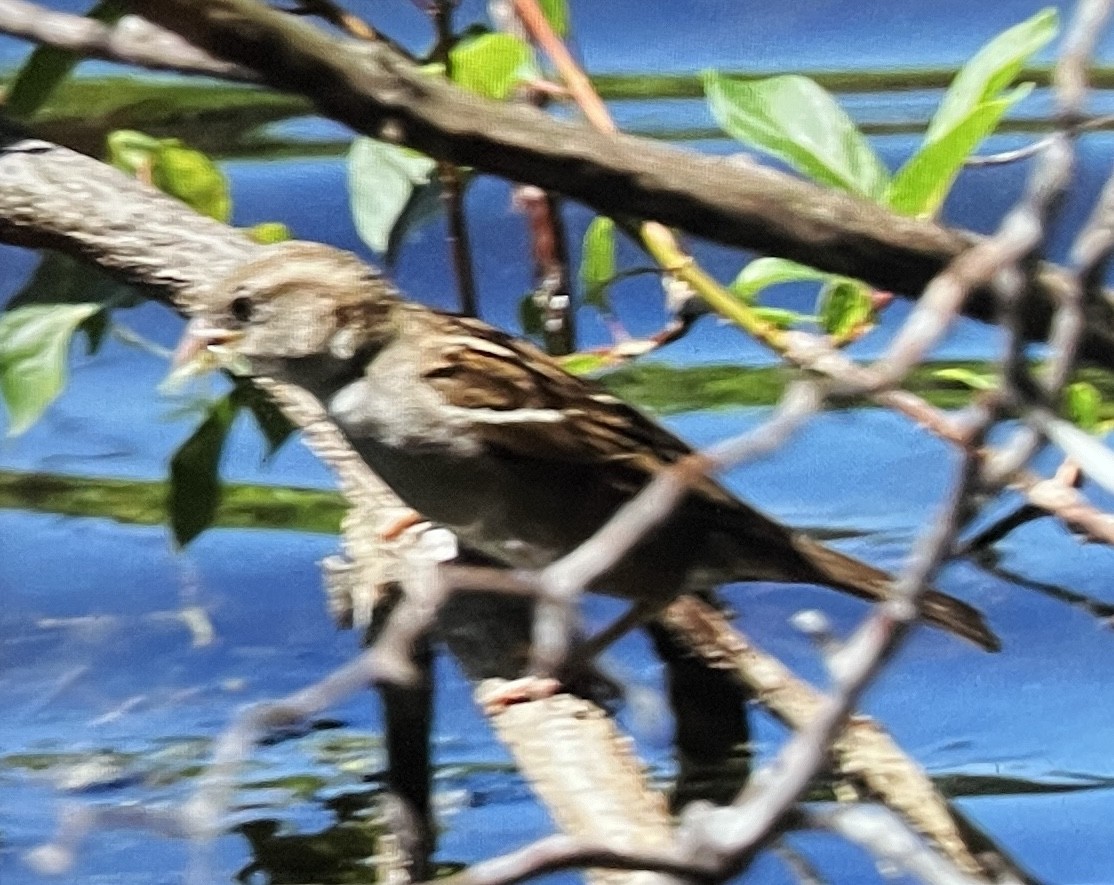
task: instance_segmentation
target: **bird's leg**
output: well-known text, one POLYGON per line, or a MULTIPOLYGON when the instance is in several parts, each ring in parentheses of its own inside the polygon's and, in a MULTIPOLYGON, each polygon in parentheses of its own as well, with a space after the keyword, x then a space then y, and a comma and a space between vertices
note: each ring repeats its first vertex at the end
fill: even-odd
POLYGON ((736 678, 735 669, 711 666, 695 653, 689 641, 658 619, 646 625, 657 654, 664 665, 664 686, 674 721, 673 742, 677 765, 676 779, 670 798, 671 809, 676 812, 689 802, 703 800, 722 805, 729 804, 746 783, 751 767, 751 754, 746 706, 751 694, 736 678))
POLYGON ((409 510, 380 531, 380 538, 385 541, 394 541, 398 539, 409 529, 426 521, 422 515, 414 510, 409 510))
MULTIPOLYGON (((432 813, 432 763, 430 750, 433 716, 434 685, 433 680, 433 648, 430 635, 420 636, 412 650, 411 661, 420 674, 417 684, 404 686, 385 684, 376 686, 383 708, 387 762, 385 776, 386 795, 383 802, 389 828, 402 847, 411 881, 429 878, 436 836, 436 828, 432 813)), ((400 595, 396 586, 393 592, 386 594, 377 605, 364 639, 365 648, 374 645, 388 622, 400 595)))
MULTIPOLYGON (((510 705, 544 699, 563 691, 581 695, 585 677, 591 669, 595 658, 618 639, 655 617, 663 606, 657 602, 639 601, 610 625, 587 639, 576 643, 560 669, 557 679, 535 673, 514 680, 499 679, 486 679, 477 696, 477 700, 488 715, 493 715, 510 705)), ((600 682, 602 674, 597 673, 587 683, 600 682)), ((606 703, 595 697, 596 703, 606 703)))
POLYGON ((650 621, 660 613, 663 607, 661 602, 641 600, 636 602, 616 620, 599 632, 575 644, 560 668, 556 679, 535 673, 515 680, 489 680, 482 689, 479 699, 482 706, 489 716, 512 704, 533 701, 550 697, 573 686, 572 693, 578 693, 574 687, 583 683, 585 675, 591 670, 596 657, 626 634, 650 621))

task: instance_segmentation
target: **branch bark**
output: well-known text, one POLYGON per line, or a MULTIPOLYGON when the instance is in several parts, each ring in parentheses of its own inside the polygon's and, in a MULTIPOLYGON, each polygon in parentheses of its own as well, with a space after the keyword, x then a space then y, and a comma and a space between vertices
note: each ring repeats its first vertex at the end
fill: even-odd
POLYGON ((26 0, 1 0, 0 5, 0 32, 75 52, 87 57, 118 61, 158 70, 171 70, 187 73, 250 81, 256 79, 252 72, 235 63, 218 60, 194 47, 179 36, 135 16, 127 16, 110 25, 89 18, 48 9, 26 0))

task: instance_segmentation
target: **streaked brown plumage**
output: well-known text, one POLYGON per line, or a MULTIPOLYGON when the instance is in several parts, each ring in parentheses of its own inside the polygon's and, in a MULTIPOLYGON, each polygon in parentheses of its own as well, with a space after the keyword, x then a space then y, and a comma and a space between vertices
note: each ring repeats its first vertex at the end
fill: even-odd
MULTIPOLYGON (((541 568, 579 544, 660 470, 691 451, 679 438, 592 382, 567 374, 546 354, 483 323, 440 313, 403 301, 390 285, 355 257, 312 243, 290 243, 274 248, 221 285, 212 313, 200 319, 202 336, 231 358, 237 371, 275 377, 311 390, 322 402, 362 456, 410 507, 454 530, 466 545, 512 567, 541 568)), ((701 481, 665 525, 635 547, 594 589, 630 599, 663 603, 677 593, 706 590, 731 580, 823 584, 873 601, 887 598, 891 576, 789 529, 740 501, 712 479, 701 481)), ((924 614, 928 621, 992 650, 1000 645, 975 608, 934 590, 925 597, 924 614)))

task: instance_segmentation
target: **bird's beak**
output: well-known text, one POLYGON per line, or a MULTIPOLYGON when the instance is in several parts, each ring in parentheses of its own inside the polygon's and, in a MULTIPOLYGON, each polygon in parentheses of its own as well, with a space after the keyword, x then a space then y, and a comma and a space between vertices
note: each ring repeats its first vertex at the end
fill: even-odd
POLYGON ((176 371, 198 360, 205 359, 207 354, 218 354, 229 345, 243 338, 243 332, 219 327, 202 318, 196 317, 189 321, 171 358, 171 369, 176 371))
POLYGON ((189 321, 171 358, 170 371, 160 387, 169 390, 181 387, 188 380, 216 369, 224 363, 222 356, 229 346, 243 338, 243 331, 220 328, 201 318, 194 318, 189 321))

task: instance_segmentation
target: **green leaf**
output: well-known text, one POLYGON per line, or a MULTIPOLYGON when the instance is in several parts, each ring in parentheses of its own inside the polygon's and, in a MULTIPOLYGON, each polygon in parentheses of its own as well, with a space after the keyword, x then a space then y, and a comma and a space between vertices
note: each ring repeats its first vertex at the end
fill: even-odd
POLYGON ((730 291, 746 303, 753 304, 762 290, 782 283, 799 282, 823 282, 829 279, 831 275, 799 263, 779 258, 765 257, 753 260, 743 268, 729 287, 730 291))
POLYGON ((583 375, 595 372, 610 366, 613 361, 605 354, 585 352, 571 354, 560 359, 561 365, 564 370, 574 375, 583 375))
POLYGON ((1058 14, 1054 8, 1048 8, 995 37, 964 65, 948 89, 926 131, 922 146, 894 177, 884 201, 896 211, 911 215, 933 215, 939 209, 963 164, 985 137, 993 131, 1011 106, 1029 94, 1033 85, 1026 83, 1004 96, 1002 92, 1016 77, 1028 59, 1055 36, 1058 26, 1058 14))
POLYGON ((949 367, 936 370, 931 373, 931 377, 951 383, 960 384, 973 390, 984 391, 997 389, 998 384, 996 375, 989 372, 980 372, 961 367, 949 367))
POLYGON ((937 140, 962 123, 976 107, 996 96, 1014 80, 1029 57, 1049 43, 1058 31, 1058 14, 1055 8, 1047 7, 1025 21, 1010 28, 990 41, 965 64, 947 91, 926 132, 925 142, 937 140))
POLYGON ((613 219, 603 216, 597 216, 589 225, 583 237, 581 262, 578 275, 584 287, 583 302, 603 310, 610 311, 608 288, 616 274, 615 247, 615 225, 613 219))
POLYGON ((1089 432, 1094 432, 1099 425, 1101 416, 1102 396, 1098 389, 1092 384, 1088 382, 1074 382, 1067 387, 1064 394, 1066 417, 1080 428, 1089 432))
POLYGON ((294 425, 266 394, 245 378, 235 376, 233 396, 235 404, 240 408, 248 408, 268 445, 267 458, 273 457, 295 430, 294 425))
POLYGON ((965 162, 982 140, 994 130, 1009 107, 1030 91, 1031 86, 1021 86, 1008 96, 985 103, 976 108, 952 129, 937 140, 923 145, 894 175, 884 201, 896 212, 908 215, 933 215, 938 211, 965 162))
POLYGON ((710 70, 703 75, 705 94, 714 118, 727 133, 740 142, 779 158, 801 173, 821 183, 878 200, 884 192, 888 181, 888 172, 863 135, 830 94, 812 80, 795 75, 748 81, 729 78, 710 70))
POLYGON ((812 322, 818 319, 812 316, 783 308, 756 306, 754 311, 757 316, 767 323, 780 329, 787 329, 808 322, 812 322))
POLYGON ((281 222, 263 222, 253 226, 246 231, 247 235, 255 242, 262 245, 271 245, 288 241, 294 238, 292 232, 288 226, 281 222))
POLYGON ((220 501, 222 488, 219 473, 219 465, 224 444, 239 408, 234 392, 212 404, 207 417, 175 453, 170 464, 170 482, 167 505, 169 521, 176 543, 182 548, 211 525, 220 501))
POLYGON ((822 328, 829 334, 838 338, 852 334, 865 325, 871 323, 874 311, 870 295, 871 291, 870 287, 860 281, 843 278, 831 278, 821 291, 817 311, 822 328))
POLYGON ((442 185, 439 176, 432 176, 428 182, 415 185, 404 207, 390 230, 384 260, 389 267, 395 267, 403 246, 415 232, 441 214, 444 207, 442 200, 442 185))
POLYGON ((112 327, 112 323, 109 311, 102 307, 83 322, 78 328, 85 334, 87 341, 87 354, 93 355, 99 350, 112 327))
POLYGON ((211 159, 201 151, 174 144, 165 144, 155 153, 152 168, 152 183, 162 191, 177 198, 202 214, 226 223, 231 215, 231 200, 225 176, 211 159))
POLYGON ((106 140, 109 163, 134 176, 149 175, 152 183, 165 193, 175 197, 199 212, 226 223, 231 216, 231 201, 227 180, 215 162, 202 152, 184 145, 177 139, 159 139, 135 130, 117 130, 110 133, 106 140))
POLYGON ((517 84, 530 74, 533 61, 533 51, 530 45, 514 35, 506 33, 489 33, 462 41, 450 50, 452 80, 465 89, 487 98, 498 100, 504 100, 517 84))
POLYGON ((29 428, 63 389, 66 377, 67 357, 75 329, 101 309, 97 304, 70 304, 66 305, 29 305, 0 315, 0 393, 9 412, 9 436, 15 436, 29 428))
POLYGON ((539 0, 539 5, 543 14, 556 34, 562 38, 567 36, 570 28, 570 18, 567 0, 539 0))
POLYGON ((143 299, 133 287, 117 280, 91 263, 56 252, 46 252, 28 281, 9 301, 6 309, 11 310, 33 304, 82 304, 93 303, 106 308, 127 308, 143 303, 143 299))
POLYGON ((404 214, 416 189, 429 183, 436 167, 435 160, 409 149, 364 137, 354 139, 348 155, 348 178, 350 206, 357 231, 365 244, 378 253, 385 253, 389 250, 393 230, 404 214))
MULTIPOLYGON (((13 117, 22 119, 29 117, 43 106, 57 87, 69 74, 82 58, 77 53, 49 46, 39 46, 31 54, 17 74, 6 93, 4 101, 4 111, 13 117)), ((128 11, 127 4, 123 0, 103 0, 86 13, 86 17, 104 23, 114 23, 128 11)))
MULTIPOLYGON (((136 176, 142 171, 149 171, 153 165, 155 156, 168 141, 156 138, 139 131, 126 129, 111 131, 106 138, 107 159, 110 164, 132 176, 136 176)), ((169 142, 177 144, 176 139, 169 142)))

